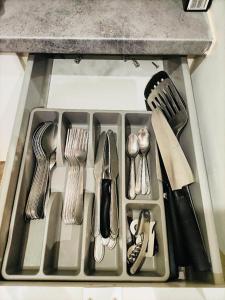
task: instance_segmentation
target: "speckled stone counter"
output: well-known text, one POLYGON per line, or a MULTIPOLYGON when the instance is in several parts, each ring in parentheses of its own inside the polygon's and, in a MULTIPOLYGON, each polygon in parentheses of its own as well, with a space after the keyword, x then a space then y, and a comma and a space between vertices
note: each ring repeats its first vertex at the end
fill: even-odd
POLYGON ((83 0, 0 0, 0 51, 21 52, 57 53, 116 54, 127 54, 154 55, 158 54, 191 55, 201 55, 211 46, 212 38, 206 13, 185 13, 183 9, 181 0, 83 0))

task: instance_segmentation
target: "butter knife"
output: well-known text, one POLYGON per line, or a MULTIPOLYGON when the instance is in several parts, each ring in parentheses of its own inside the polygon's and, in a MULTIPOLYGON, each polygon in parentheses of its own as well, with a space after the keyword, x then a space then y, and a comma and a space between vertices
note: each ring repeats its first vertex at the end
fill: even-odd
POLYGON ((104 255, 104 246, 101 242, 102 239, 100 231, 100 216, 101 196, 102 182, 104 163, 104 154, 105 150, 106 140, 107 137, 106 132, 102 132, 100 136, 96 155, 94 168, 95 184, 95 213, 94 232, 95 242, 94 253, 94 257, 96 262, 100 262, 103 259, 104 255))
POLYGON ((111 180, 111 195, 110 216, 110 222, 111 238, 116 239, 118 235, 119 229, 118 211, 117 190, 117 183, 116 185, 118 175, 119 173, 119 166, 117 149, 115 137, 114 133, 112 130, 108 130, 107 133, 108 142, 109 146, 109 176, 111 180))

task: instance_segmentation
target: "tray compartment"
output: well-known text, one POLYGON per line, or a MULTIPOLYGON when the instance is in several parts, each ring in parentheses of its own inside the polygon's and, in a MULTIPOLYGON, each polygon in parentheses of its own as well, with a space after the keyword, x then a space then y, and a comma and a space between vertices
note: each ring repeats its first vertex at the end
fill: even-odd
MULTIPOLYGON (((92 237, 91 229, 92 227, 91 219, 90 217, 87 223, 87 240, 85 252, 87 255, 85 262, 84 270, 86 275, 91 276, 119 276, 122 271, 122 254, 121 241, 122 237, 121 224, 121 214, 122 210, 121 197, 121 179, 119 175, 117 181, 118 202, 119 212, 119 221, 120 227, 119 238, 116 245, 114 249, 110 250, 107 248, 105 248, 105 254, 103 260, 99 263, 95 262, 93 253, 94 247, 94 241, 92 237)), ((100 135, 103 131, 106 131, 110 129, 114 132, 116 138, 118 155, 119 161, 119 174, 121 173, 120 159, 121 157, 121 142, 122 136, 121 132, 122 126, 122 117, 120 113, 112 112, 101 112, 93 114, 93 149, 95 149, 95 156, 96 153, 100 135)), ((91 207, 90 209, 90 216, 91 214, 91 207)))
POLYGON ((149 281, 153 281, 157 279, 164 278, 168 275, 168 266, 167 268, 168 260, 166 235, 165 229, 162 224, 162 219, 164 216, 161 211, 160 205, 151 201, 151 204, 141 203, 131 203, 127 204, 126 209, 126 213, 131 212, 133 219, 138 219, 140 213, 142 209, 149 209, 153 216, 153 218, 156 222, 155 228, 156 232, 156 236, 158 243, 158 251, 154 257, 146 257, 144 262, 140 271, 133 275, 129 274, 128 269, 127 271, 130 277, 148 277, 149 281))
POLYGON ((83 229, 83 225, 65 224, 62 218, 62 210, 64 198, 65 187, 67 178, 68 164, 64 157, 65 147, 66 142, 67 130, 72 127, 88 129, 87 130, 89 134, 90 114, 86 112, 73 111, 61 112, 61 121, 59 125, 60 132, 57 153, 57 168, 53 177, 53 189, 63 192, 58 197, 58 199, 53 202, 49 216, 48 232, 47 234, 43 272, 47 275, 66 276, 75 276, 80 272, 81 260, 81 250, 83 229))
POLYGON ((83 225, 65 225, 61 217, 62 213, 63 198, 61 192, 52 194, 53 199, 51 201, 50 207, 47 218, 48 219, 47 226, 46 244, 45 247, 44 264, 43 271, 45 275, 68 276, 72 276, 76 275, 80 272, 81 258, 81 252, 83 225))
MULTIPOLYGON (((129 174, 130 170, 130 159, 127 153, 127 142, 129 134, 133 133, 137 135, 138 131, 143 127, 147 127, 150 134, 150 149, 147 155, 147 160, 150 178, 151 190, 151 195, 136 195, 135 200, 141 199, 145 200, 149 200, 153 199, 155 200, 159 199, 158 181, 157 177, 156 168, 156 155, 155 136, 152 128, 151 121, 151 113, 125 113, 125 143, 124 141, 125 148, 125 184, 126 198, 128 199, 129 174)), ((138 154, 135 159, 136 174, 137 174, 137 170, 141 156, 138 154)))
POLYGON ((30 189, 35 165, 35 159, 32 148, 32 135, 39 123, 46 121, 53 121, 58 122, 58 113, 51 111, 34 111, 31 115, 27 135, 18 183, 15 199, 16 210, 14 212, 13 222, 12 222, 9 235, 10 243, 8 246, 8 252, 5 270, 6 274, 11 275, 15 274, 28 275, 37 274, 40 268, 44 234, 46 219, 25 221, 24 212, 30 189))

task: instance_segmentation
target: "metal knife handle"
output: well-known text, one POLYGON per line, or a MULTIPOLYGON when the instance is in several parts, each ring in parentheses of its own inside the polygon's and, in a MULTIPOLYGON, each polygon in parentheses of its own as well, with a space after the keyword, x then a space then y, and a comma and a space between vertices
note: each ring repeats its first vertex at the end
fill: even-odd
POLYGON ((82 224, 83 218, 83 206, 84 188, 84 164, 80 164, 79 174, 78 185, 78 189, 77 198, 76 200, 74 214, 75 224, 79 225, 82 224))
POLYGON ((100 231, 103 238, 108 238, 110 235, 110 211, 111 193, 111 180, 109 179, 103 179, 102 182, 101 204, 100 215, 100 231))
POLYGON ((130 171, 129 187, 128 194, 129 199, 134 199, 136 195, 135 190, 135 162, 134 158, 131 158, 130 171))
POLYGON ((116 180, 112 180, 111 185, 111 197, 110 214, 110 223, 111 235, 114 239, 115 238, 118 236, 119 229, 118 210, 117 193, 116 184, 116 180))
POLYGON ((101 198, 101 193, 102 179, 98 179, 97 181, 96 179, 95 188, 96 189, 95 196, 95 220, 94 231, 94 235, 96 238, 99 234, 100 236, 100 216, 101 198))
POLYGON ((45 196, 44 188, 47 177, 48 170, 49 168, 46 160, 46 163, 38 163, 36 168, 31 187, 26 205, 25 212, 25 217, 28 219, 37 219, 42 217, 38 211, 38 206, 40 209, 40 204, 42 203, 43 199, 41 198, 45 196))
POLYGON ((145 165, 146 169, 145 174, 146 172, 146 182, 147 194, 150 195, 151 195, 151 190, 150 175, 148 165, 147 160, 146 158, 146 163, 145 165))
POLYGON ((142 167, 143 161, 141 156, 140 158, 137 172, 137 176, 135 190, 135 192, 138 196, 141 192, 142 176, 142 167))
POLYGON ((206 271, 210 270, 210 264, 206 252, 200 231, 197 223, 195 218, 195 214, 192 207, 191 203, 191 199, 189 199, 189 194, 183 190, 178 190, 174 191, 174 199, 176 207, 177 213, 178 211, 179 222, 183 232, 187 249, 190 256, 191 262, 195 270, 200 271, 206 271))
POLYGON ((141 182, 141 194, 144 195, 147 193, 146 177, 147 173, 146 175, 146 157, 143 153, 142 160, 142 172, 141 179, 142 177, 141 182))
POLYGON ((146 251, 148 244, 149 239, 149 235, 150 223, 145 221, 144 225, 143 236, 143 240, 140 251, 137 258, 132 266, 131 265, 130 272, 132 275, 136 273, 141 267, 146 256, 146 251))

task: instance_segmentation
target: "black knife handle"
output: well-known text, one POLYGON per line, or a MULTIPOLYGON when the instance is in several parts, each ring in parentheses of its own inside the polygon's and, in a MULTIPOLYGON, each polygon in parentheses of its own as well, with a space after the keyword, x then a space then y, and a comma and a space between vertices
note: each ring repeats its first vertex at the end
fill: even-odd
POLYGON ((185 244, 190 257, 191 263, 196 271, 210 271, 210 264, 206 252, 202 238, 197 221, 196 221, 194 209, 192 205, 191 206, 192 200, 190 199, 190 195, 187 191, 185 187, 181 190, 174 191, 174 203, 175 203, 180 225, 183 232, 185 244))
POLYGON ((168 206, 169 199, 164 199, 165 212, 166 220, 167 237, 168 243, 169 264, 170 266, 170 274, 169 279, 172 280, 178 279, 179 275, 178 266, 176 263, 175 255, 174 242, 173 234, 172 229, 171 219, 170 210, 168 206))
POLYGON ((100 232, 103 238, 108 238, 110 235, 110 212, 111 192, 111 180, 109 179, 103 179, 102 182, 101 204, 100 213, 100 232))
POLYGON ((182 229, 180 225, 179 220, 178 214, 175 203, 173 194, 170 186, 168 186, 167 191, 168 204, 167 205, 169 211, 171 222, 171 228, 173 236, 174 247, 175 259, 178 266, 186 266, 190 265, 190 259, 187 251, 186 244, 184 238, 182 229))

